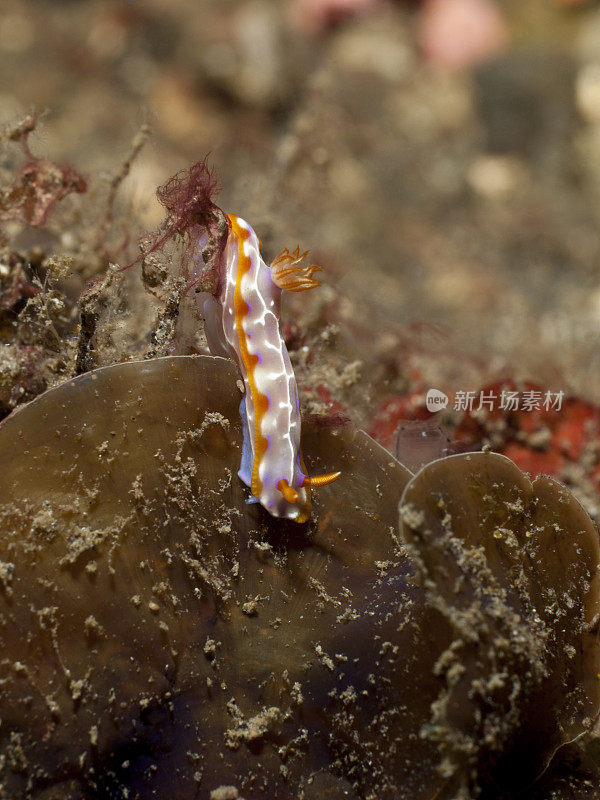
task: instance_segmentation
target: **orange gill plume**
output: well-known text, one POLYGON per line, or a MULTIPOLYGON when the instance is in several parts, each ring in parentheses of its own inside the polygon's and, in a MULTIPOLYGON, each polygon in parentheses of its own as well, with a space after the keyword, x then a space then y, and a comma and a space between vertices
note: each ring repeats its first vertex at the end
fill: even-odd
POLYGON ((272 280, 279 288, 294 292, 305 291, 320 286, 320 282, 313 277, 314 272, 323 270, 319 265, 306 266, 301 264, 309 254, 308 250, 301 254, 299 245, 292 254, 287 247, 275 258, 270 267, 272 280))

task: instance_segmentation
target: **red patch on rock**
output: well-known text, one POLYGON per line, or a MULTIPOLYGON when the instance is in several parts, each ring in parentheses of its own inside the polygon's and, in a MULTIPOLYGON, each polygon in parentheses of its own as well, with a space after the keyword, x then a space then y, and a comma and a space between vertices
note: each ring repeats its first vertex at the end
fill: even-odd
MULTIPOLYGON (((483 387, 481 394, 500 397, 502 392, 518 392, 521 401, 526 397, 540 398, 536 406, 529 409, 522 408, 522 401, 518 408, 501 408, 498 400, 491 410, 465 411, 455 431, 455 437, 470 449, 478 449, 489 443, 492 449, 509 457, 523 470, 533 475, 546 474, 559 478, 565 467, 571 464, 580 464, 591 479, 598 483, 600 479, 600 467, 598 455, 598 436, 600 432, 600 407, 576 397, 565 397, 559 405, 547 401, 549 391, 546 387, 528 382, 517 384, 511 380, 501 380, 483 387)), ((550 398, 556 394, 550 391, 550 398)))

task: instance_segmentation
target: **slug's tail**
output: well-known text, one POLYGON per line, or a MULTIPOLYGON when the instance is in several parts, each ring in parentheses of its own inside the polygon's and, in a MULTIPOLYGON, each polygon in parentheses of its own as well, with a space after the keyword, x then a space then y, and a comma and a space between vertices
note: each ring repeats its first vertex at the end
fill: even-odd
MULTIPOLYGON (((335 481, 342 473, 338 471, 332 473, 311 477, 305 476, 301 485, 302 487, 309 486, 313 488, 321 487, 329 484, 335 481)), ((299 501, 299 493, 291 487, 286 479, 282 479, 277 483, 277 487, 287 501, 293 504, 299 501)))
POLYGON ((272 280, 279 288, 295 292, 305 291, 320 286, 320 282, 313 277, 314 272, 323 270, 317 265, 306 266, 301 264, 310 251, 300 254, 299 247, 292 253, 286 248, 275 258, 270 267, 272 280))
MULTIPOLYGON (((311 477, 305 476, 302 482, 302 487, 321 487, 331 483, 337 479, 342 473, 338 471, 332 473, 311 477)), ((297 503, 300 497, 299 493, 291 487, 286 479, 282 479, 277 483, 277 487, 286 500, 292 504, 297 503)))
POLYGON ((282 479, 277 483, 277 487, 288 503, 294 504, 298 502, 300 496, 296 490, 291 487, 286 479, 282 479))

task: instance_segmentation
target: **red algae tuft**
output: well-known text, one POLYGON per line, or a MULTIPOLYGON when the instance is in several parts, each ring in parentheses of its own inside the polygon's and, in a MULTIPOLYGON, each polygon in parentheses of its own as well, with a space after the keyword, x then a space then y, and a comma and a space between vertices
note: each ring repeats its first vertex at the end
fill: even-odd
POLYGON ((186 169, 182 169, 157 189, 157 197, 167 212, 165 220, 155 231, 146 234, 141 238, 142 256, 128 266, 132 266, 141 259, 162 251, 169 242, 177 239, 182 245, 180 268, 182 277, 187 280, 193 278, 195 283, 201 276, 209 282, 210 289, 203 284, 202 288, 215 294, 219 268, 229 229, 227 218, 213 200, 218 190, 218 183, 208 166, 206 158, 186 169))
POLYGON ((19 120, 15 125, 9 126, 0 132, 0 140, 11 141, 19 144, 25 157, 25 161, 11 186, 4 189, 0 197, 0 220, 21 222, 34 227, 43 227, 59 201, 71 193, 84 193, 87 189, 87 182, 72 166, 58 164, 51 161, 34 156, 29 146, 28 138, 35 129, 37 122, 35 115, 27 115, 19 120))

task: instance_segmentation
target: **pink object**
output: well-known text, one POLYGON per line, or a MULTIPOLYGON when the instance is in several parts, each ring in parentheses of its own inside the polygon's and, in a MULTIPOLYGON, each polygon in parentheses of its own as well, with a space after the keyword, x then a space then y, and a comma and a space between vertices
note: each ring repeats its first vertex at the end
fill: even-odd
POLYGON ((301 28, 312 33, 318 33, 339 22, 366 12, 380 4, 383 0, 291 0, 290 11, 293 21, 301 28))
POLYGON ((400 422, 398 433, 396 449, 396 455, 399 461, 411 471, 415 473, 428 463, 449 454, 450 446, 450 441, 441 423, 437 420, 435 415, 427 420, 404 420, 400 422))
POLYGON ((509 37, 507 25, 497 5, 491 0, 427 0, 421 12, 418 23, 417 38, 426 59, 437 65, 452 69, 467 68, 496 55, 506 48, 509 37))

